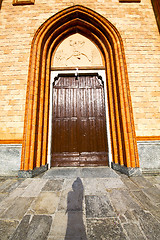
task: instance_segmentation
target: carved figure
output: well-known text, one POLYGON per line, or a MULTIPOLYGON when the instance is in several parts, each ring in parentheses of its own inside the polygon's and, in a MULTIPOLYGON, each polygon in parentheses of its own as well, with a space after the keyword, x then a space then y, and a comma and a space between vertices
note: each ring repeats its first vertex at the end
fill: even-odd
POLYGON ((67 58, 66 59, 66 66, 70 65, 71 64, 77 65, 78 67, 78 63, 81 61, 86 61, 86 60, 90 62, 92 62, 92 59, 91 59, 82 51, 79 50, 84 46, 85 42, 86 41, 82 41, 70 40, 70 46, 72 47, 72 51, 71 55, 67 58))

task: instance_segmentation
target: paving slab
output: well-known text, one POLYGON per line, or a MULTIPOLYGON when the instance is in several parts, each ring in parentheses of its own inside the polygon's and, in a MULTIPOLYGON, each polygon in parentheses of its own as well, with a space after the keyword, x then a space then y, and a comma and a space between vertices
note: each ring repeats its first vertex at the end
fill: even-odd
POLYGON ((33 203, 30 208, 34 213, 35 211, 35 214, 54 214, 56 210, 58 207, 59 199, 60 195, 59 191, 58 193, 50 192, 41 192, 34 202, 33 203))
POLYGON ((134 210, 132 209, 133 210, 128 210, 124 213, 124 217, 125 217, 127 223, 132 222, 136 222, 136 218, 134 214, 134 210))
POLYGON ((26 187, 23 194, 22 193, 22 197, 37 197, 46 183, 48 181, 44 179, 33 179, 30 184, 26 187))
MULTIPOLYGON (((75 178, 66 179, 64 180, 63 189, 61 190, 66 190, 71 191, 72 189, 73 182, 77 179, 77 177, 75 178)), ((82 181, 84 180, 82 179, 81 179, 82 181)))
POLYGON ((62 212, 58 211, 58 213, 57 211, 53 217, 53 219, 49 235, 51 238, 51 236, 54 237, 54 236, 59 237, 64 237, 66 233, 67 225, 68 216, 67 212, 62 212))
POLYGON ((27 234, 29 225, 29 220, 30 222, 31 216, 29 215, 25 215, 19 225, 14 233, 12 234, 11 239, 13 240, 17 239, 16 240, 26 239, 27 234))
POLYGON ((107 193, 111 189, 117 189, 117 188, 121 189, 125 189, 126 187, 124 183, 123 183, 121 179, 117 178, 85 178, 82 180, 85 187, 84 186, 84 190, 86 195, 103 194, 107 193))
POLYGON ((0 202, 10 194, 6 193, 2 192, 4 193, 0 193, 0 202))
POLYGON ((92 195, 90 196, 85 196, 86 214, 86 218, 97 218, 112 217, 116 215, 114 211, 110 201, 107 195, 103 195, 99 196, 92 195))
POLYGON ((145 177, 147 180, 148 181, 155 187, 159 189, 160 191, 160 175, 156 175, 158 176, 145 176, 145 177))
POLYGON ((153 185, 157 184, 156 176, 157 178, 157 176, 148 175, 150 176, 146 175, 145 178, 146 179, 150 182, 151 182, 152 186, 153 185))
POLYGON ((19 188, 23 188, 23 189, 27 187, 28 187, 28 186, 32 181, 33 183, 33 179, 29 178, 25 179, 24 180, 18 187, 19 188))
POLYGON ((10 193, 11 192, 19 186, 24 180, 25 179, 16 179, 15 181, 13 180, 11 185, 8 186, 5 190, 5 192, 9 192, 10 193))
POLYGON ((130 178, 138 187, 143 188, 149 188, 153 186, 152 183, 142 176, 137 177, 139 176, 135 177, 130 177, 130 178))
POLYGON ((129 178, 124 177, 121 178, 122 181, 128 189, 132 190, 136 190, 134 191, 139 190, 139 187, 128 177, 129 178))
POLYGON ((143 191, 152 202, 156 204, 160 204, 160 189, 159 189, 155 186, 152 187, 143 189, 143 191))
POLYGON ((67 200, 69 191, 66 189, 62 191, 61 194, 59 201, 58 207, 58 211, 63 212, 67 212, 67 200))
POLYGON ((138 203, 130 194, 130 192, 126 190, 112 189, 109 193, 110 198, 114 208, 115 208, 118 213, 122 214, 129 210, 136 209, 141 209, 141 205, 139 204, 138 203))
POLYGON ((84 168, 57 168, 51 169, 45 173, 31 179, 26 179, 22 181, 15 178, 7 178, 0 180, 0 239, 19 240, 32 240, 36 239, 57 240, 89 240, 93 239, 98 240, 115 239, 132 240, 136 239, 141 240, 160 239, 159 233, 160 225, 160 209, 159 196, 160 176, 155 176, 129 177, 115 171, 107 167, 89 168, 84 168))
POLYGON ((117 213, 117 215, 121 223, 123 224, 127 223, 127 224, 131 223, 135 222, 133 223, 137 222, 137 220, 133 212, 133 210, 128 210, 123 213, 117 213))
POLYGON ((75 239, 80 240, 80 239, 87 240, 86 229, 85 224, 84 226, 83 216, 83 212, 79 211, 68 211, 67 214, 68 215, 67 220, 67 225, 65 237, 65 240, 75 239))
POLYGON ((152 202, 143 191, 132 191, 132 193, 137 200, 141 205, 142 207, 143 205, 143 209, 149 210, 148 211, 152 209, 152 210, 157 211, 158 211, 158 210, 157 206, 153 203, 152 202))
POLYGON ((143 210, 139 211, 135 211, 135 214, 139 222, 140 226, 144 233, 147 239, 157 240, 160 239, 160 224, 150 213, 143 210))
POLYGON ((126 223, 128 224, 124 224, 123 227, 125 229, 130 240, 146 240, 146 238, 144 234, 143 235, 142 231, 139 226, 135 223, 126 223))
POLYGON ((23 219, 15 232, 12 237, 11 240, 23 240, 21 239, 30 240, 47 240, 47 239, 50 229, 52 221, 52 217, 51 216, 39 215, 34 215, 32 218, 30 215, 26 215, 23 219))
POLYGON ((66 212, 67 211, 67 207, 68 197, 69 192, 73 191, 72 187, 74 180, 75 179, 65 179, 63 186, 63 188, 61 192, 60 200, 58 206, 58 211, 62 211, 66 212))
POLYGON ((0 192, 6 192, 9 187, 10 189, 10 186, 16 182, 16 179, 6 179, 1 183, 0 188, 0 192))
POLYGON ((42 189, 42 191, 52 191, 50 192, 61 191, 62 189, 62 185, 63 187, 64 180, 58 179, 54 180, 53 178, 52 180, 48 180, 42 189))
POLYGON ((17 198, 15 202, 13 202, 13 203, 0 217, 0 218, 5 219, 11 219, 20 220, 22 219, 24 215, 27 211, 31 204, 33 200, 33 198, 29 198, 19 197, 21 198, 17 198))
POLYGON ((6 209, 10 207, 15 201, 15 199, 18 197, 14 195, 11 194, 13 193, 10 194, 6 197, 3 199, 2 200, 0 203, 0 209, 6 209))
POLYGON ((15 231, 19 223, 18 221, 12 220, 13 221, 9 220, 0 220, 0 239, 3 240, 8 240, 10 237, 15 231))
POLYGON ((117 218, 108 218, 104 219, 98 219, 100 220, 94 219, 87 219, 87 227, 88 239, 91 240, 96 240, 100 239, 109 240, 123 240, 127 239, 122 227, 120 223, 117 218))
POLYGON ((20 197, 22 196, 25 190, 26 189, 21 188, 17 188, 15 189, 9 194, 9 198, 13 198, 20 197))
POLYGON ((144 177, 154 185, 156 184, 160 184, 160 175, 156 175, 158 176, 146 176, 144 177))

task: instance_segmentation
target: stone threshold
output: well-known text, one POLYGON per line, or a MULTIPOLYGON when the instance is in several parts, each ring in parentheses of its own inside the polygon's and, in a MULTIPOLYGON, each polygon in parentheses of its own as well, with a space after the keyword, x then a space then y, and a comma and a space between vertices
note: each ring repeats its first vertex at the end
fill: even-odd
POLYGON ((128 176, 141 176, 143 171, 139 168, 128 168, 124 166, 121 166, 112 162, 112 169, 107 166, 101 167, 103 166, 97 167, 54 167, 48 170, 48 165, 41 166, 40 168, 36 168, 32 170, 25 171, 21 170, 18 173, 18 177, 21 178, 30 178, 35 177, 43 173, 44 173, 43 179, 44 178, 65 178, 72 178, 76 177, 87 178, 104 178, 108 177, 115 178, 119 177, 119 176, 114 170, 118 171, 127 175, 128 176))
POLYGON ((84 178, 119 178, 119 175, 112 169, 106 166, 102 167, 102 166, 100 167, 54 167, 50 169, 46 172, 44 174, 42 177, 43 178, 73 178, 77 177, 84 178))

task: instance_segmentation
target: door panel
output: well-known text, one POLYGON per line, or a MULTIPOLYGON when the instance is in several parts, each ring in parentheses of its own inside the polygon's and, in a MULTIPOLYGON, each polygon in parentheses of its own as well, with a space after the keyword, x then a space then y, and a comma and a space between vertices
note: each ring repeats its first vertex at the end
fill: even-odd
POLYGON ((90 75, 80 75, 77 81, 74 75, 68 76, 60 75, 58 79, 55 82, 53 89, 53 105, 52 128, 52 155, 51 166, 75 166, 108 165, 108 154, 107 141, 106 124, 105 113, 104 90, 103 85, 96 74, 90 75))

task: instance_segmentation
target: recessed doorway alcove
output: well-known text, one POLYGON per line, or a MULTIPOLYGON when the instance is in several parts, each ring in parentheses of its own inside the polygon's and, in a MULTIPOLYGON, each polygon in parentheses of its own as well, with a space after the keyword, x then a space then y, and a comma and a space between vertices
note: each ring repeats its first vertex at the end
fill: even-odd
MULTIPOLYGON (((133 117, 132 107, 130 93, 124 49, 122 39, 117 29, 106 19, 92 10, 82 6, 77 5, 66 9, 56 14, 50 18, 38 29, 32 42, 28 79, 24 131, 21 162, 21 169, 20 174, 27 174, 27 171, 33 172, 38 169, 46 169, 48 149, 50 98, 50 93, 51 71, 58 67, 54 61, 54 54, 57 62, 63 57, 63 54, 56 56, 56 50, 61 43, 73 35, 78 33, 91 41, 98 50, 102 59, 102 63, 104 67, 107 100, 108 104, 108 114, 112 155, 112 164, 115 169, 124 170, 128 175, 130 170, 137 172, 139 167, 139 163, 136 139, 133 117)), ((69 61, 75 61, 74 58, 79 52, 73 51, 64 64, 68 68, 70 64, 69 61)), ((91 62, 91 55, 81 52, 80 56, 85 61, 91 62)), ((79 49, 82 50, 83 45, 80 41, 79 49)), ((71 44, 74 50, 74 40, 71 44)), ((65 67, 61 64, 62 68, 65 67)))

